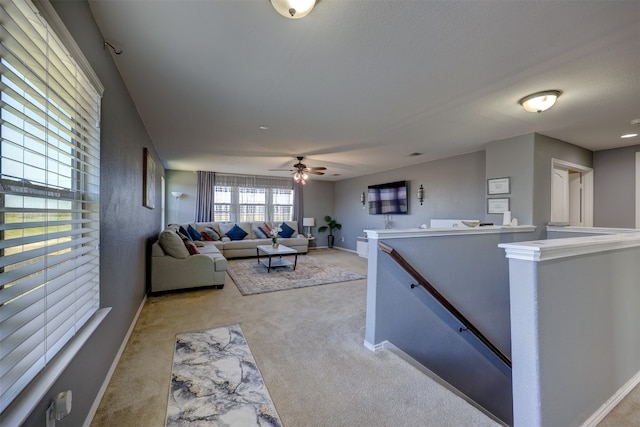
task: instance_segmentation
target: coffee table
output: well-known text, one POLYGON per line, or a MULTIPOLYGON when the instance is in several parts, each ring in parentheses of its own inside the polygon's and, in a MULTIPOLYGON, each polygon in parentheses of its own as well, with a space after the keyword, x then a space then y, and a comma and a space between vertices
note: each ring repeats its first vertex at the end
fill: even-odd
POLYGON ((269 274, 271 268, 280 267, 288 267, 292 265, 294 272, 297 264, 298 251, 289 247, 280 244, 276 249, 271 245, 257 245, 257 252, 258 262, 261 263, 267 267, 269 274), (283 259, 281 255, 294 255, 294 261, 292 262, 287 259, 283 259), (259 257, 261 252, 268 256, 268 260, 259 257), (278 256, 274 260, 273 256, 278 256))

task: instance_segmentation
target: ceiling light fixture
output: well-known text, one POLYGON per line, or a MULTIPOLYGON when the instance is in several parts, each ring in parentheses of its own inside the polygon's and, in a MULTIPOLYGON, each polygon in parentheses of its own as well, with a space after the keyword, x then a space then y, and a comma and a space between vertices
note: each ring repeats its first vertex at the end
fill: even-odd
POLYGON ((316 0, 269 0, 276 11, 283 16, 290 19, 299 19, 308 15, 314 7, 316 0))
POLYGON ((553 106, 558 98, 562 93, 561 91, 557 90, 548 90, 534 93, 526 96, 519 100, 518 102, 526 111, 531 112, 539 112, 545 111, 553 106))
POLYGON ((622 135, 621 136, 620 138, 624 138, 624 139, 628 138, 632 138, 638 136, 638 133, 631 133, 622 135))

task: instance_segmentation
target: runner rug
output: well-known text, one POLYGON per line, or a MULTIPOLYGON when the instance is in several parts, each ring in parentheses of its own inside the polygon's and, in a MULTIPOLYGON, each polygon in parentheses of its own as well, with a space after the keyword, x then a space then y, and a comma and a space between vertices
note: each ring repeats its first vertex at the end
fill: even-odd
MULTIPOLYGON (((283 267, 271 268, 269 273, 266 267, 255 259, 231 260, 227 272, 234 282, 242 295, 248 295, 321 285, 362 279, 366 276, 342 268, 307 255, 298 256, 297 265, 295 271, 290 267, 283 267)), ((292 262, 294 257, 288 256, 292 262)))
POLYGON ((245 339, 239 324, 231 325, 202 331, 179 333, 176 337, 176 343, 173 362, 171 385, 167 410, 166 427, 244 426, 277 427, 282 426, 281 422, 245 339))

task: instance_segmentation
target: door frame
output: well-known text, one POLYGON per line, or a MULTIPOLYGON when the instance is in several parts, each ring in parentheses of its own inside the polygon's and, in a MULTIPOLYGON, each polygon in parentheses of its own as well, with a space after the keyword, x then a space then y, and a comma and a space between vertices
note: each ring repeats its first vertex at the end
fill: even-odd
MULTIPOLYGON (((558 159, 552 158, 551 173, 551 178, 555 169, 571 170, 580 172, 582 174, 583 184, 583 196, 581 205, 582 212, 584 213, 583 220, 583 227, 593 227, 593 219, 594 183, 593 168, 558 159)), ((638 196, 635 201, 638 205, 638 196)), ((635 158, 638 162, 638 157, 635 158)))

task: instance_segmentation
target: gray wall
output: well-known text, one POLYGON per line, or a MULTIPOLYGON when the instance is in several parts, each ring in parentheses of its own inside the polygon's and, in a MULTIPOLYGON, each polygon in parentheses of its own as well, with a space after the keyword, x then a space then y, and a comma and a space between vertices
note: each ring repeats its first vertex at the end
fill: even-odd
POLYGON ((68 418, 56 424, 63 426, 79 426, 83 424, 119 348, 147 291, 148 268, 146 262, 151 240, 155 238, 160 227, 160 209, 150 210, 142 206, 143 147, 148 147, 154 155, 157 167, 156 194, 160 195, 160 177, 164 171, 158 157, 108 51, 102 49, 103 41, 86 2, 54 0, 53 5, 96 72, 105 88, 102 104, 101 153, 101 307, 112 307, 111 312, 32 413, 25 426, 44 426, 46 406, 58 392, 70 389, 73 393, 73 408, 68 418))
POLYGON ((335 183, 335 210, 334 215, 343 226, 341 231, 336 234, 336 246, 352 250, 356 249, 357 237, 364 236, 364 229, 384 229, 384 215, 369 215, 368 210, 362 208, 359 195, 371 185, 403 180, 409 181, 409 215, 392 215, 392 228, 414 228, 424 224, 428 225, 431 219, 445 218, 485 220, 485 151, 480 151, 459 156, 428 162, 413 166, 341 181, 335 183), (425 199, 422 206, 417 200, 417 191, 421 184, 425 187, 425 199))
POLYGON ((601 227, 612 227, 635 228, 635 153, 640 151, 640 145, 623 148, 599 151, 594 154, 594 167, 595 171, 594 194, 594 225, 601 227))

